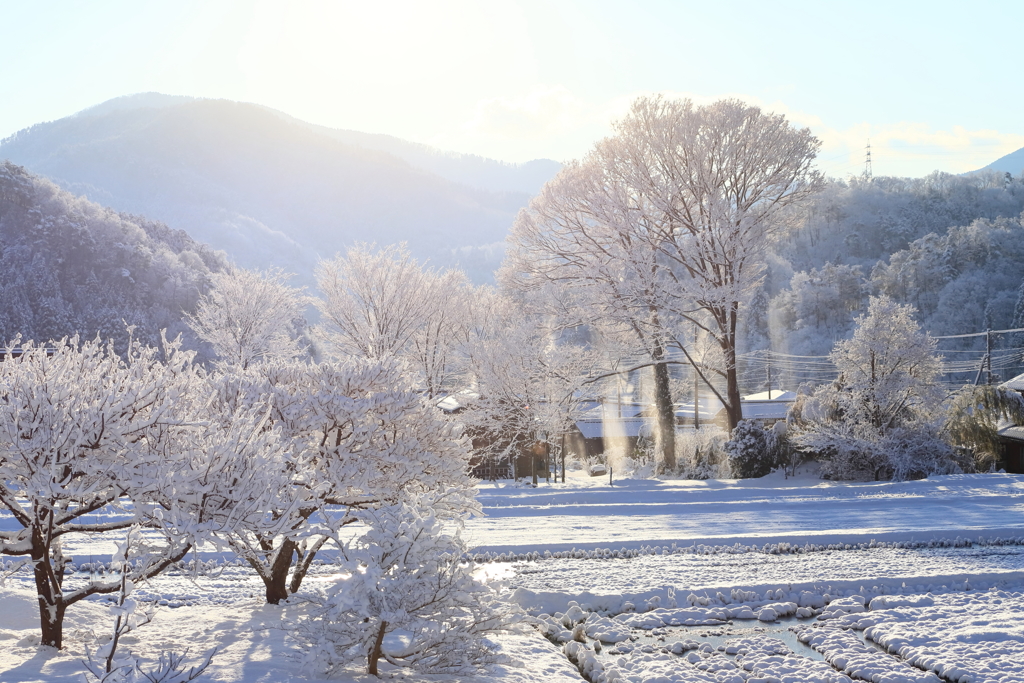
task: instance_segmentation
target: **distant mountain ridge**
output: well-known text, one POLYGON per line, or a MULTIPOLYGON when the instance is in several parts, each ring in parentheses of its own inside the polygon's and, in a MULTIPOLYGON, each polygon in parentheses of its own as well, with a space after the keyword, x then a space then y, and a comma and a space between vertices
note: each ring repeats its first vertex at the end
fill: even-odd
POLYGON ((395 138, 330 129, 303 122, 260 105, 146 93, 108 101, 61 120, 34 125, 0 142, 0 156, 50 178, 68 190, 110 207, 160 220, 226 253, 245 267, 279 266, 298 274, 300 282, 309 284, 317 257, 328 257, 359 240, 386 244, 405 240, 418 258, 440 265, 459 264, 477 281, 486 281, 500 261, 504 238, 517 211, 529 201, 529 190, 557 171, 555 161, 515 166, 481 158, 447 154, 395 138))
POLYGON ((1024 172, 1024 148, 1021 148, 994 161, 980 170, 990 170, 1009 173, 1014 176, 1021 176, 1024 172))

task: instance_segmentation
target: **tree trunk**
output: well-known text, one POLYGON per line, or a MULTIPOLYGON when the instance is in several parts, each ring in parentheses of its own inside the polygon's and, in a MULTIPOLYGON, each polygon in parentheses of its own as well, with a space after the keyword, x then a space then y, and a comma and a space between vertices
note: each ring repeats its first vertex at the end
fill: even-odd
POLYGON ((382 645, 387 625, 387 621, 381 621, 375 640, 368 655, 367 664, 367 674, 378 676, 378 662, 382 654, 382 645))
POLYGON ((37 589, 37 600, 39 608, 41 631, 41 645, 62 649, 62 641, 63 619, 67 605, 63 602, 63 596, 59 586, 54 586, 50 576, 52 568, 48 560, 46 549, 38 549, 34 548, 31 554, 33 560, 35 585, 37 589))
POLYGON ((320 548, 326 543, 329 537, 322 537, 304 552, 299 552, 295 566, 290 579, 288 590, 290 594, 297 593, 306 574, 320 548))
POLYGON ((288 575, 292 562, 292 558, 296 549, 296 544, 291 540, 286 538, 273 556, 269 574, 263 577, 266 588, 266 599, 269 604, 278 604, 289 596, 288 587, 288 575))
POLYGON ((739 421, 743 419, 740 393, 738 383, 738 372, 736 360, 736 333, 738 317, 738 304, 733 302, 728 315, 728 332, 722 346, 726 363, 726 373, 728 406, 726 406, 730 432, 735 428, 739 421))
POLYGON ((737 371, 734 360, 726 371, 727 379, 727 392, 728 404, 726 407, 726 412, 728 417, 730 433, 735 428, 739 421, 743 419, 741 399, 738 383, 737 371))
MULTIPOLYGON (((675 442, 675 416, 669 383, 669 372, 667 364, 659 362, 654 365, 654 379, 656 414, 656 442, 660 463, 659 471, 663 473, 676 471, 675 442)), ((661 360, 662 354, 659 348, 654 360, 661 360)))

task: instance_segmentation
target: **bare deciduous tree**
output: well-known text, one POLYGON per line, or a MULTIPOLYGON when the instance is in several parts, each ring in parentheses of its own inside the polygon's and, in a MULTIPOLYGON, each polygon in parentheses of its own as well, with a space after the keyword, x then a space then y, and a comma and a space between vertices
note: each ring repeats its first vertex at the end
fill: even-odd
POLYGON ((278 269, 259 271, 234 268, 226 272, 212 275, 212 291, 200 299, 195 315, 187 317, 189 324, 199 337, 211 344, 221 364, 246 369, 251 363, 274 359, 292 359, 304 353, 298 339, 297 328, 309 299, 303 293, 303 289, 290 287, 286 283, 291 276, 278 269))
MULTIPOLYGON (((732 99, 705 106, 659 98, 639 98, 627 116, 615 125, 615 135, 600 142, 582 162, 568 165, 517 220, 511 236, 507 280, 521 287, 535 286, 538 281, 560 281, 575 289, 603 315, 610 313, 642 338, 653 360, 659 361, 668 344, 688 353, 682 332, 691 323, 710 334, 722 349, 724 392, 696 361, 694 367, 727 408, 731 427, 742 417, 736 368, 737 327, 740 308, 763 277, 763 252, 784 224, 787 209, 820 188, 821 175, 810 168, 820 143, 806 130, 793 129, 782 115, 768 114, 732 99)), ((659 386, 658 395, 667 394, 667 367, 659 386)), ((659 414, 671 405, 661 398, 659 414)))
POLYGON ((342 256, 319 263, 316 270, 317 284, 325 297, 316 303, 323 317, 319 333, 337 355, 377 359, 400 358, 409 362, 415 370, 424 393, 430 397, 437 395, 448 382, 454 370, 454 350, 464 316, 464 293, 467 287, 465 275, 458 270, 438 271, 424 268, 413 259, 404 245, 391 246, 375 251, 374 245, 358 244, 342 256))

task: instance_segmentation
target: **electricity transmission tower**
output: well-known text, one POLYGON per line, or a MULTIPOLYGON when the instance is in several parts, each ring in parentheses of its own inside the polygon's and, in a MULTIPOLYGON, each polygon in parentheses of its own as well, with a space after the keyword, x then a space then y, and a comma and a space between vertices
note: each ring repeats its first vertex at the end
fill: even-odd
POLYGON ((868 180, 872 179, 872 156, 870 139, 868 139, 865 151, 865 162, 864 177, 868 180))

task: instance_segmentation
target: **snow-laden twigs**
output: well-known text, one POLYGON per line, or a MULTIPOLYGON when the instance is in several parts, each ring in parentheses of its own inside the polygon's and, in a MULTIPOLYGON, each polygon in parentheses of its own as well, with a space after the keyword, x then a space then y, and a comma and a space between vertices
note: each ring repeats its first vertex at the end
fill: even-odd
POLYGON ((473 673, 492 659, 493 648, 485 636, 510 628, 518 615, 513 607, 498 600, 491 589, 471 577, 472 565, 463 561, 464 547, 459 535, 446 535, 432 508, 434 501, 430 496, 411 495, 406 501, 357 513, 369 529, 358 541, 343 545, 343 556, 348 578, 340 580, 325 594, 320 608, 302 625, 301 632, 311 646, 307 663, 329 672, 350 663, 363 662, 368 673, 378 675, 378 662, 382 659, 395 666, 436 673, 473 673))

